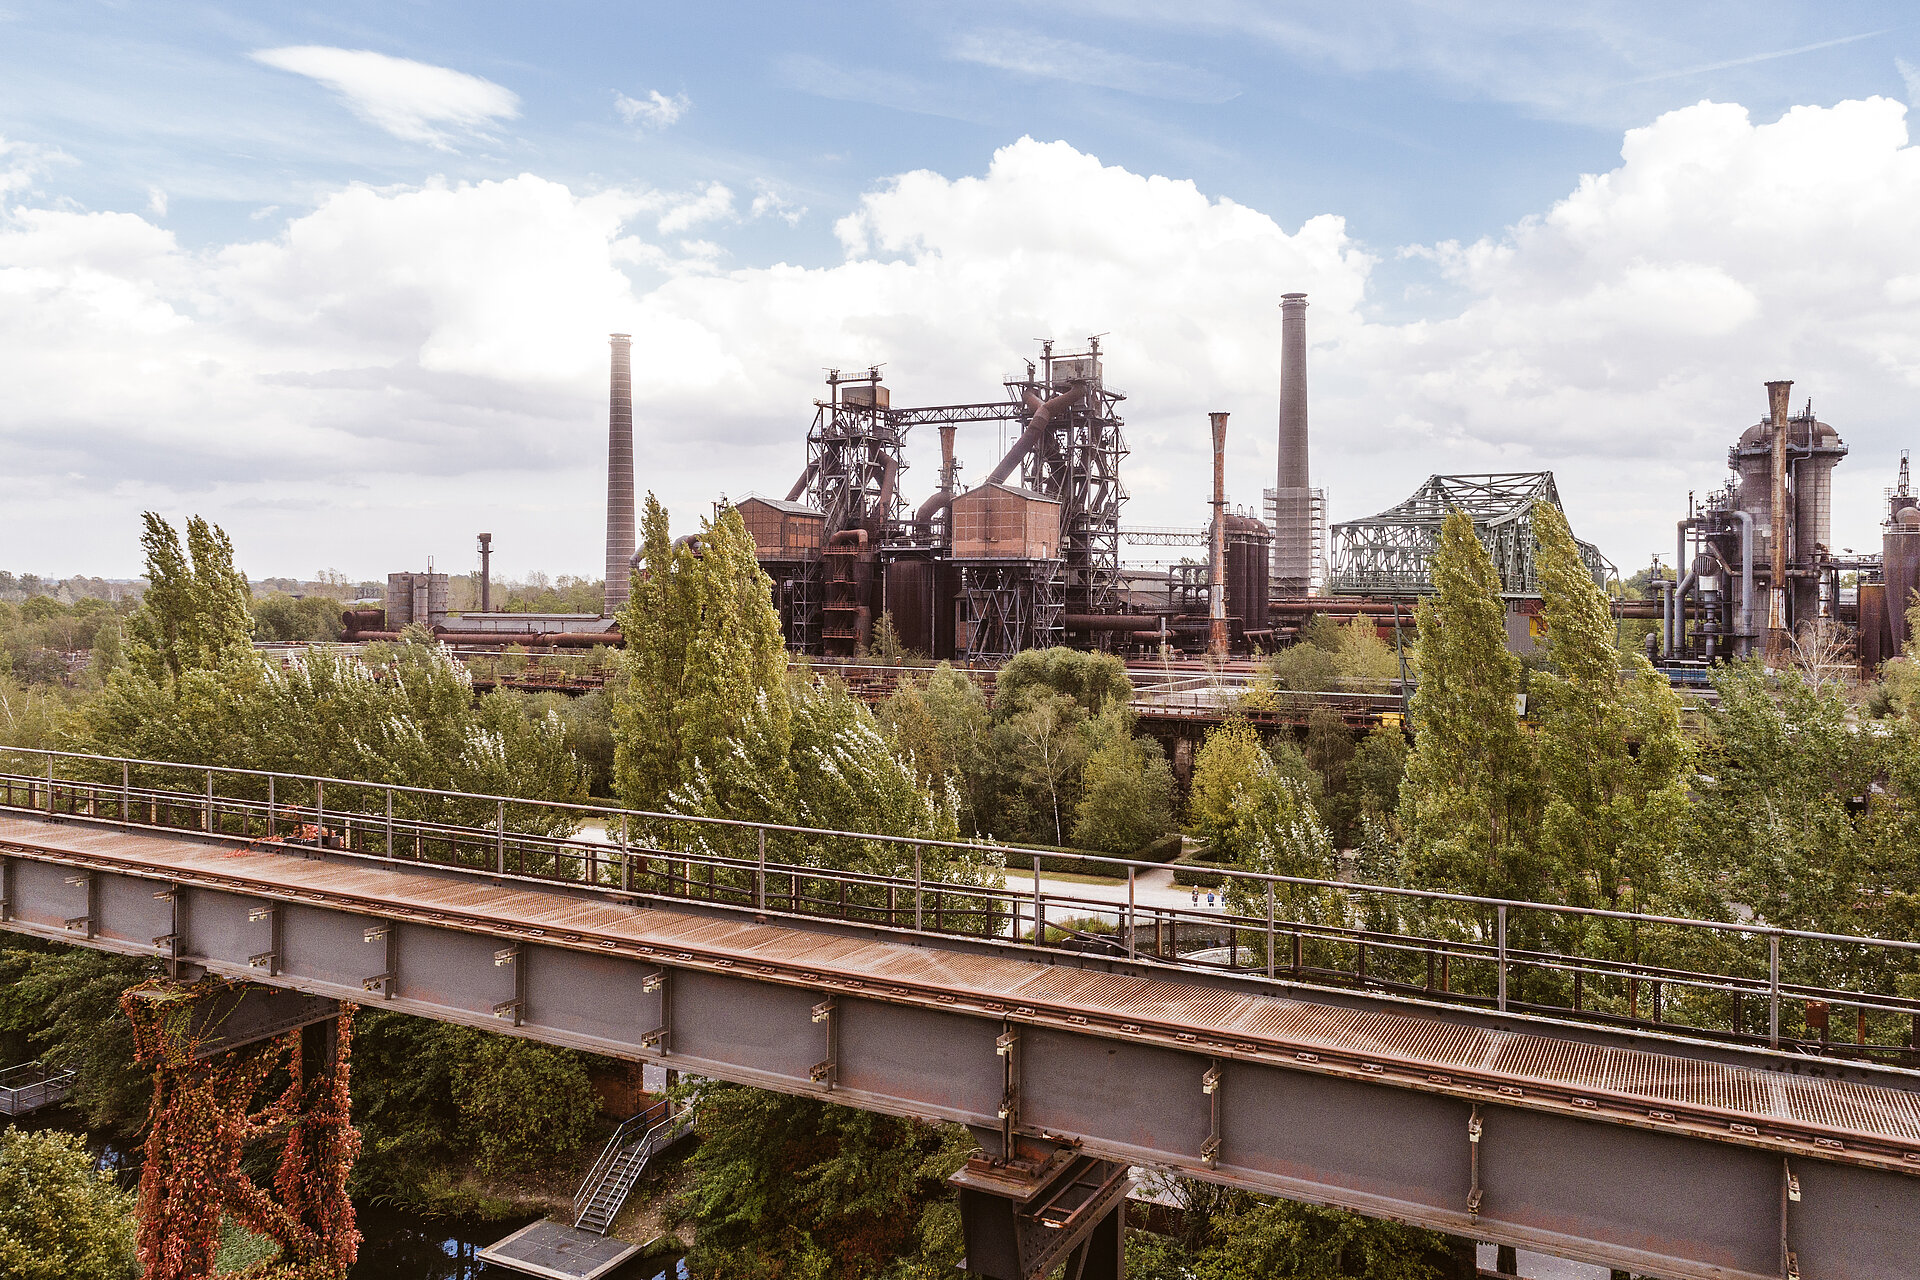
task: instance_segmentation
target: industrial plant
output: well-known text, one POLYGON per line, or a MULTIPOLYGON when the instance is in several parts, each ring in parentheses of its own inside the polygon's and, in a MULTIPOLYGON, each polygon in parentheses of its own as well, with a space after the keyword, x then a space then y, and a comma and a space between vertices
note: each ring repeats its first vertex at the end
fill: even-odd
MULTIPOLYGON (((899 647, 938 658, 995 664, 1025 649, 1062 645, 1124 654, 1251 654, 1288 644, 1314 615, 1372 618, 1385 634, 1412 621, 1414 603, 1434 590, 1430 566, 1446 516, 1464 511, 1496 566, 1512 648, 1525 653, 1543 641, 1533 516, 1538 503, 1562 504, 1553 473, 1433 474, 1406 499, 1376 514, 1329 525, 1327 493, 1309 480, 1306 294, 1283 294, 1276 484, 1262 493, 1261 516, 1229 506, 1224 484, 1228 413, 1208 414, 1214 466, 1205 524, 1175 529, 1126 525, 1124 395, 1096 337, 1065 351, 1049 340, 990 396, 957 405, 897 405, 877 366, 853 373, 830 370, 806 431, 797 476, 780 497, 751 494, 732 503, 752 538, 792 652, 843 661, 865 655, 884 616, 899 647), (1014 439, 976 484, 963 485, 958 428, 1001 423, 1014 439), (941 463, 930 492, 912 494, 904 445, 914 427, 939 431, 941 463), (1142 566, 1122 555, 1129 547, 1164 547, 1179 557, 1142 566)), ((1767 416, 1741 432, 1727 454, 1732 476, 1678 519, 1673 566, 1653 566, 1650 599, 1614 597, 1616 615, 1654 622, 1647 655, 1674 673, 1756 654, 1777 662, 1807 635, 1870 670, 1907 641, 1906 606, 1920 582, 1920 506, 1903 453, 1879 554, 1837 553, 1832 545, 1832 471, 1849 453, 1835 428, 1815 417, 1810 401, 1793 414, 1788 381, 1767 382, 1767 416)), ((604 604, 601 616, 492 613, 487 606, 491 534, 479 534, 481 609, 449 625, 445 574, 393 573, 384 610, 355 609, 345 617, 349 638, 386 638, 417 622, 458 643, 564 648, 620 643, 615 621, 637 569, 631 338, 611 334, 604 604)), ((1596 583, 1614 585, 1619 573, 1591 542, 1578 543, 1596 583)))

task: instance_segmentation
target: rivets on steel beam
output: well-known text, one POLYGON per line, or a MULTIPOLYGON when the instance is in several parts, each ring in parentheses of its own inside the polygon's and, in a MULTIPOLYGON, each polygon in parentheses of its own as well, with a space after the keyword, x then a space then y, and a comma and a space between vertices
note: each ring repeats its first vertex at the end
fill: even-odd
POLYGON ((1512 1085, 1502 1085, 1498 1087, 1498 1092, 1504 1095, 1517 1097, 1524 1096, 1524 1088, 1512 1085))
POLYGON ((1597 1109, 1598 1103, 1594 1100, 1589 1098, 1579 1097, 1575 1097, 1571 1099, 1572 1105, 1586 1109, 1597 1109))
POLYGON ((1824 1148, 1836 1150, 1844 1149, 1844 1142, 1840 1140, 1836 1139, 1821 1137, 1816 1137, 1814 1140, 1815 1144, 1824 1148))
POLYGON ((1656 1121, 1666 1123, 1674 1123, 1678 1121, 1674 1112, 1661 1110, 1652 1110, 1647 1113, 1649 1118, 1656 1121))
POLYGON ((1729 1125, 1730 1131, 1748 1136, 1758 1136, 1760 1130, 1755 1126, 1734 1122, 1729 1125))
POLYGON ((1384 1074, 1385 1067, 1381 1064, 1375 1063, 1361 1063, 1361 1069, 1371 1074, 1384 1074))
POLYGON ((1302 1051, 1295 1054, 1297 1059, 1304 1062, 1313 1063, 1319 1061, 1319 1055, 1309 1052, 1302 1051))

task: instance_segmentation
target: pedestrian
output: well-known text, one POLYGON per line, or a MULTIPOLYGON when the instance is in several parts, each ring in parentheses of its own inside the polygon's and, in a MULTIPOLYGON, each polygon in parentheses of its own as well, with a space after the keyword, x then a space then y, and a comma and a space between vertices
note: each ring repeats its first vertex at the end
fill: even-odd
POLYGON ((1195 886, 1192 891, 1192 903, 1196 908, 1199 904, 1199 890, 1197 886, 1195 886))
POLYGON ((1215 896, 1213 891, 1209 890, 1207 897, 1207 905, 1210 909, 1214 907, 1215 903, 1215 896))

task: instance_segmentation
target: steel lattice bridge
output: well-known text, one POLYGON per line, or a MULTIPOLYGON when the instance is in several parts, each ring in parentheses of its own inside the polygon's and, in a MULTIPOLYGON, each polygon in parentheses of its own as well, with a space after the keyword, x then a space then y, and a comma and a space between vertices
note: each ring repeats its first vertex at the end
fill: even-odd
POLYGON ((0 928, 161 962, 178 978, 207 974, 405 1012, 856 1107, 970 1126, 984 1149, 958 1176, 971 1273, 1022 1280, 1066 1263, 1084 1277, 1117 1276, 1128 1167, 1143 1166, 1674 1280, 1896 1280, 1920 1267, 1920 1001, 1890 993, 1920 968, 1919 944, 1221 871, 1234 907, 1226 914, 1140 902, 1135 885, 1151 864, 1106 859, 1128 896, 1005 887, 998 865, 1040 868, 1046 853, 61 753, 0 751, 0 928), (1572 923, 1638 947, 1639 962, 1550 945, 1572 923), (826 859, 899 872, 833 870, 826 859))

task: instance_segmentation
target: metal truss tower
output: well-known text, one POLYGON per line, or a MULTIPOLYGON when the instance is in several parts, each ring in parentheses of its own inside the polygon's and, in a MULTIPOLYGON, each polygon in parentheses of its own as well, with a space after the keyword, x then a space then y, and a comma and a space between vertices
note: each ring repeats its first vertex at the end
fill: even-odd
MULTIPOLYGON (((1431 562, 1438 547, 1441 525, 1451 512, 1461 510, 1472 518, 1476 534, 1491 556, 1505 597, 1515 598, 1540 596, 1532 513, 1536 500, 1561 506, 1552 472, 1431 476, 1410 498, 1372 517, 1333 525, 1329 592, 1338 595, 1408 596, 1433 593, 1431 562)), ((1613 569, 1594 545, 1580 541, 1581 557, 1598 582, 1604 584, 1613 569)))
POLYGON ((1082 353, 1055 355, 1052 342, 1045 342, 1039 369, 1029 364, 1029 379, 1007 383, 1016 394, 1030 392, 1043 401, 1080 385, 1086 388, 1080 398, 1049 422, 1046 435, 1036 443, 1022 464, 1022 487, 1061 502, 1062 596, 1068 614, 1092 614, 1112 611, 1120 570, 1120 510, 1128 495, 1120 476, 1120 465, 1128 451, 1117 407, 1126 396, 1105 386, 1098 337, 1094 337, 1082 353))

